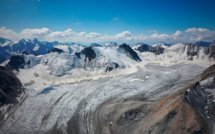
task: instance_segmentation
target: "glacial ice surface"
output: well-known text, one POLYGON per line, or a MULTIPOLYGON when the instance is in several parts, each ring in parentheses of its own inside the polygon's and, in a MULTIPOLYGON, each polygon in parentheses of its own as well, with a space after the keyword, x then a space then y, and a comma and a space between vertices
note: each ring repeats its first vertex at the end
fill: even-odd
POLYGON ((44 86, 37 91, 33 91, 30 87, 27 91, 28 96, 16 109, 7 119, 1 128, 1 133, 14 133, 18 134, 29 133, 42 133, 50 131, 54 127, 55 127, 66 133, 68 122, 73 116, 79 116, 80 119, 79 126, 83 128, 82 131, 83 134, 87 132, 94 133, 93 116, 86 118, 86 115, 91 115, 89 113, 95 112, 98 107, 108 100, 112 99, 113 100, 125 99, 131 97, 137 97, 141 100, 146 101, 153 101, 161 99, 191 83, 190 80, 203 71, 207 67, 193 64, 177 64, 170 66, 164 66, 152 64, 147 64, 144 68, 140 68, 134 73, 111 77, 102 78, 95 80, 87 80, 82 82, 70 84, 56 84, 44 86))

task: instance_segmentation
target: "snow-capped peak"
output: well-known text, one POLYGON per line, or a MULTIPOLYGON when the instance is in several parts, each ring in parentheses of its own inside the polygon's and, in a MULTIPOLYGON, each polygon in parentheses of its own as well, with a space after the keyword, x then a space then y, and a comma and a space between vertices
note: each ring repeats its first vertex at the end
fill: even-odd
POLYGON ((115 42, 109 42, 111 43, 107 43, 106 42, 105 47, 117 47, 119 45, 115 42))
POLYGON ((153 45, 152 46, 152 47, 156 47, 167 48, 168 46, 164 43, 160 42, 162 43, 157 43, 153 45))
POLYGON ((0 37, 0 46, 2 47, 9 46, 13 45, 14 42, 8 39, 7 39, 0 37))

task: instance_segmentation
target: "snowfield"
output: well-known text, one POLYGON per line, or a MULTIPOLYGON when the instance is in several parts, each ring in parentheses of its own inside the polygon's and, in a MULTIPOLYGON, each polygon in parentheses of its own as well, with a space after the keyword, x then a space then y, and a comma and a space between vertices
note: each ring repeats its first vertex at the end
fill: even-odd
POLYGON ((98 107, 110 99, 118 100, 123 98, 125 99, 131 96, 138 96, 149 101, 153 101, 158 100, 173 93, 191 83, 190 80, 203 71, 205 67, 197 65, 191 65, 181 64, 169 66, 168 67, 164 66, 150 64, 142 68, 139 69, 135 72, 124 75, 112 77, 102 78, 95 80, 90 80, 78 83, 70 84, 56 84, 46 85, 36 91, 29 87, 27 91, 28 96, 24 102, 17 108, 13 116, 9 116, 1 129, 1 132, 16 133, 44 133, 49 131, 55 126, 63 132, 66 133, 68 123, 73 116, 77 114, 81 120, 78 125, 83 128, 81 133, 94 133, 94 123, 92 119, 93 117, 89 114, 95 112, 98 107), (23 123, 14 123, 14 121, 19 122, 23 123), (46 93, 42 91, 46 89, 46 93))
MULTIPOLYGON (((111 108, 117 105, 124 105, 128 100, 132 103, 131 106, 125 106, 125 109, 134 106, 138 105, 143 102, 147 105, 146 110, 151 108, 153 103, 159 102, 161 100, 194 83, 198 79, 197 75, 201 73, 207 68, 215 63, 213 59, 210 59, 208 55, 204 53, 204 47, 194 51, 198 51, 198 55, 188 55, 188 46, 180 43, 170 46, 165 46, 164 53, 157 55, 151 52, 141 52, 134 50, 142 61, 135 60, 129 51, 121 51, 116 43, 111 43, 103 47, 90 47, 87 52, 79 46, 71 46, 59 45, 54 47, 64 50, 67 53, 61 53, 53 52, 43 55, 36 56, 32 55, 22 55, 26 64, 18 71, 14 71, 16 75, 20 80, 26 89, 26 98, 24 99, 10 111, 5 113, 4 122, 0 127, 0 133, 14 133, 18 134, 29 133, 68 133, 95 134, 101 132, 99 128, 99 121, 104 118, 113 119, 105 113, 112 113, 109 115, 116 115, 117 119, 122 119, 127 118, 125 114, 121 117, 120 113, 114 113, 119 107, 113 110, 111 108), (100 112, 101 109, 105 111, 104 113, 100 112), (135 103, 137 99, 139 103, 135 103)), ((136 115, 138 109, 133 116, 132 112, 128 113, 128 121, 137 117, 144 118, 143 114, 136 115)), ((103 120, 108 124, 116 128, 113 123, 118 122, 115 120, 103 120)), ((108 128, 104 127, 105 133, 111 133, 108 128)), ((155 47, 163 47, 165 44, 156 44, 155 47)), ((140 44, 133 47, 138 48, 140 44)), ((6 65, 9 61, 2 64, 6 65)))

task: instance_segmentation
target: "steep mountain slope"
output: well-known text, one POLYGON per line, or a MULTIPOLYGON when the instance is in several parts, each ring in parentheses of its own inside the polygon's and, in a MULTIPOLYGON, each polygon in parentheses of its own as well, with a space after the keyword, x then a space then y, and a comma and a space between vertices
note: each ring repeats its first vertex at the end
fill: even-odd
POLYGON ((67 53, 61 53, 53 51, 45 55, 36 56, 34 55, 27 55, 23 54, 23 55, 12 56, 8 61, 6 65, 14 69, 19 71, 18 75, 22 83, 31 87, 36 88, 43 87, 44 83, 49 84, 54 82, 58 83, 61 82, 66 83, 70 82, 74 82, 86 79, 91 79, 102 76, 110 73, 107 72, 114 71, 110 74, 118 74, 128 72, 136 70, 136 64, 141 60, 137 54, 129 46, 125 44, 118 48, 117 47, 113 48, 105 47, 86 47, 81 51, 77 53, 73 54, 67 53), (126 46, 126 48, 123 47, 126 46))
POLYGON ((17 103, 16 97, 19 97, 23 92, 23 90, 21 82, 19 80, 12 71, 8 68, 7 68, 0 66, 0 107, 4 105, 5 104, 13 103, 17 103))
POLYGON ((0 37, 0 46, 3 47, 7 46, 11 46, 14 42, 8 39, 7 39, 0 37))
POLYGON ((151 61, 156 62, 160 64, 166 64, 173 63, 171 64, 180 63, 190 63, 201 64, 210 65, 214 64, 215 56, 215 45, 211 45, 210 47, 203 47, 185 43, 179 43, 175 44, 165 48, 158 47, 158 49, 156 48, 150 49, 150 50, 145 52, 141 52, 137 50, 134 50, 137 52, 141 59, 143 59, 147 57, 148 61, 151 61))
POLYGON ((101 47, 101 45, 97 43, 91 43, 90 46, 93 47, 101 47))
POLYGON ((146 52, 151 50, 151 47, 149 45, 142 43, 137 43, 136 45, 132 47, 134 50, 137 50, 141 52, 146 52))
POLYGON ((163 53, 165 47, 166 49, 167 46, 164 47, 164 45, 156 44, 152 46, 146 45, 148 44, 141 43, 137 43, 136 45, 132 47, 133 49, 142 53, 143 52, 151 52, 155 54, 155 55, 159 55, 163 53))
MULTIPOLYGON (((59 44, 55 41, 53 49, 42 55, 34 55, 30 54, 26 51, 21 54, 12 56, 0 68, 0 99, 1 103, 0 110, 0 133, 14 133, 18 134, 29 133, 47 133, 58 134, 62 133, 89 134, 101 134, 105 133, 122 134, 137 134, 141 133, 154 134, 161 133, 170 134, 174 133, 179 134, 214 134, 215 117, 214 115, 215 103, 214 95, 215 85, 215 65, 208 67, 209 65, 214 64, 215 50, 214 44, 209 47, 205 47, 189 44, 178 43, 164 48, 162 45, 150 46, 143 44, 138 44, 132 48, 128 45, 124 44, 117 46, 109 46, 103 47, 91 46, 83 48, 77 44, 59 44), (12 69, 16 76, 12 72, 8 67, 12 69), (22 86, 26 88, 25 93, 22 86)), ((39 44, 34 46, 33 50, 39 50, 40 46, 38 40, 25 41, 31 44, 39 44)))
POLYGON ((199 41, 197 42, 193 45, 204 47, 210 47, 210 44, 211 46, 213 42, 209 42, 199 41))
POLYGON ((157 43, 151 46, 154 47, 159 47, 166 48, 170 46, 171 46, 171 44, 167 44, 162 42, 161 43, 157 43))
POLYGON ((6 60, 11 56, 10 53, 7 52, 4 48, 0 46, 0 64, 6 60))
POLYGON ((20 54, 24 51, 25 51, 31 54, 35 54, 39 55, 41 54, 45 54, 49 51, 54 48, 52 45, 48 45, 42 44, 36 39, 33 40, 33 41, 25 39, 21 39, 19 42, 14 44, 10 46, 5 46, 5 49, 9 52, 13 54, 20 54))

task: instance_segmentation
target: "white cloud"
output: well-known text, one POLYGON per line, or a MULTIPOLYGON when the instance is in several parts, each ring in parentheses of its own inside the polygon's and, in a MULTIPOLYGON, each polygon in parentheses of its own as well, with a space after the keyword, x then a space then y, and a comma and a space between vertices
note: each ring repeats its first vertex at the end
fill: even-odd
POLYGON ((8 29, 5 27, 1 27, 0 30, 0 37, 2 37, 13 40, 18 40, 19 38, 19 34, 18 34, 12 30, 8 29))
POLYGON ((49 37, 54 38, 60 38, 71 37, 75 35, 75 33, 72 29, 68 29, 62 32, 59 31, 53 32, 52 31, 49 35, 49 37))
POLYGON ((184 36, 183 32, 182 32, 178 30, 172 35, 176 37, 180 37, 184 36))
POLYGON ((202 41, 200 40, 208 41, 215 40, 215 31, 212 31, 208 29, 198 28, 189 28, 184 32, 188 33, 188 36, 190 36, 190 40, 195 41, 202 41))
POLYGON ((152 31, 153 33, 149 35, 140 34, 138 35, 134 35, 129 31, 124 31, 115 35, 109 35, 93 32, 88 33, 84 32, 77 33, 71 29, 68 29, 64 31, 51 31, 51 30, 47 28, 35 29, 25 29, 18 33, 6 28, 7 27, 1 27, 0 30, 0 36, 6 38, 16 41, 23 38, 30 38, 28 39, 38 38, 39 40, 52 41, 57 41, 64 42, 68 41, 79 42, 84 42, 88 43, 93 42, 106 42, 110 41, 131 43, 134 44, 138 42, 143 42, 151 44, 153 43, 160 42, 172 43, 181 42, 195 42, 201 40, 206 41, 210 41, 215 40, 215 31, 212 31, 208 29, 200 28, 189 28, 184 31, 179 31, 178 29, 175 33, 171 34, 160 34, 156 31, 154 30, 152 31))
POLYGON ((80 32, 78 35, 84 37, 82 36, 86 36, 86 32, 80 32))
POLYGON ((26 29, 22 30, 20 34, 19 35, 23 38, 40 38, 41 36, 45 36, 51 33, 51 32, 52 31, 47 28, 43 28, 41 29, 26 29))
POLYGON ((209 30, 208 29, 198 28, 188 28, 185 32, 189 33, 193 33, 197 34, 198 33, 209 32, 209 30))
POLYGON ((131 32, 127 31, 123 31, 122 33, 119 33, 114 36, 118 39, 119 39, 127 37, 131 37, 131 32))
POLYGON ((102 36, 100 33, 90 32, 90 34, 85 37, 88 37, 90 39, 94 39, 102 36))

